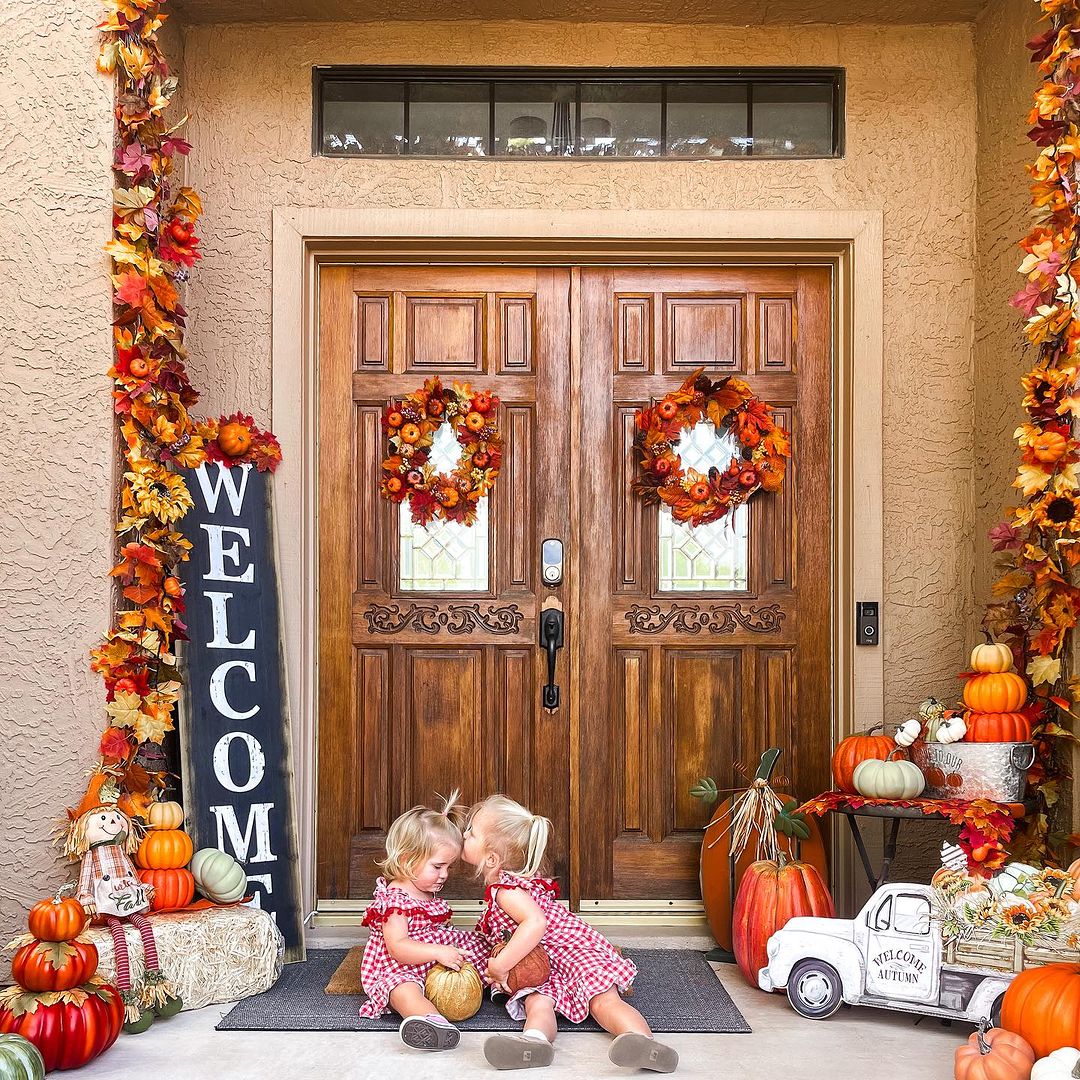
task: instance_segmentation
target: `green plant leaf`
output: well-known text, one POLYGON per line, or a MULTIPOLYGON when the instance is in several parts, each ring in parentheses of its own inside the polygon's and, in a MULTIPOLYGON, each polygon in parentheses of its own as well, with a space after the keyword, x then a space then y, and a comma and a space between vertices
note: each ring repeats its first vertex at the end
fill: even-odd
POLYGON ((774 820, 773 825, 775 831, 789 837, 803 841, 808 840, 811 834, 805 815, 796 812, 798 804, 796 800, 792 799, 782 805, 774 820))
POLYGON ((715 782, 711 777, 701 778, 695 786, 690 789, 691 796, 695 798, 701 799, 707 804, 711 804, 717 801, 718 797, 718 790, 715 782))

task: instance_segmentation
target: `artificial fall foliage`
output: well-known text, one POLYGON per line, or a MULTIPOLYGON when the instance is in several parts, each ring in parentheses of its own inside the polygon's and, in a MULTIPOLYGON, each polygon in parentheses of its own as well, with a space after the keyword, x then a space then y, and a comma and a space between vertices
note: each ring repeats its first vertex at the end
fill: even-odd
POLYGON ((179 299, 179 287, 200 255, 195 227, 203 209, 196 191, 173 182, 176 163, 192 148, 164 115, 178 87, 156 38, 167 17, 159 0, 106 0, 97 70, 116 77, 113 236, 104 249, 113 262, 114 358, 110 373, 124 459, 117 532, 119 557, 112 572, 124 601, 103 641, 91 651, 91 667, 105 678, 108 724, 99 744, 102 766, 115 776, 135 807, 144 807, 167 780, 159 757, 143 753, 149 769, 139 762, 140 746, 159 744, 174 725, 174 709, 182 686, 172 644, 186 637, 183 590, 177 571, 192 547, 176 526, 194 503, 178 468, 193 469, 208 461, 249 464, 272 472, 282 456, 276 439, 244 414, 198 421, 189 412, 199 398, 185 371, 184 331, 187 314, 179 299), (243 451, 226 454, 220 432, 227 426, 244 437, 232 440, 243 451))
POLYGON ((1040 151, 1029 169, 1034 224, 1020 245, 1026 255, 1018 268, 1026 283, 1011 301, 1025 316, 1024 337, 1036 354, 1034 366, 1022 379, 1027 420, 1014 432, 1021 456, 1014 485, 1024 497, 1019 506, 1007 508, 1005 520, 989 531, 994 550, 1006 553, 984 617, 984 628, 1011 647, 1019 667, 1028 674, 1036 697, 1033 736, 1037 753, 1029 778, 1038 806, 1022 823, 1013 849, 1027 857, 1062 862, 1066 843, 1076 845, 1080 837, 1063 838, 1052 831, 1051 822, 1062 782, 1069 777, 1062 744, 1078 741, 1066 724, 1080 695, 1080 681, 1067 672, 1072 631, 1080 618, 1080 589, 1074 581, 1080 556, 1080 446, 1073 431, 1080 412, 1080 266, 1077 167, 1080 155, 1080 6, 1076 0, 1041 0, 1040 7, 1049 26, 1028 44, 1043 80, 1034 95, 1029 135, 1040 151))

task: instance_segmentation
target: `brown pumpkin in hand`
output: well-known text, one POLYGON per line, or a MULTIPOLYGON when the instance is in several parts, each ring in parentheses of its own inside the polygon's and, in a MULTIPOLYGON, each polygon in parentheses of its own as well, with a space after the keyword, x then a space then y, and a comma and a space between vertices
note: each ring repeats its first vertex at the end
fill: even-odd
POLYGON ((250 450, 252 439, 251 432, 246 425, 236 422, 231 422, 222 426, 219 432, 217 441, 220 448, 227 456, 235 458, 241 457, 250 450))
MULTIPOLYGON (((550 963, 547 952, 539 944, 509 970, 505 984, 513 995, 523 989, 539 987, 545 983, 550 976, 550 963)), ((494 946, 490 954, 493 959, 506 948, 509 938, 494 946)))

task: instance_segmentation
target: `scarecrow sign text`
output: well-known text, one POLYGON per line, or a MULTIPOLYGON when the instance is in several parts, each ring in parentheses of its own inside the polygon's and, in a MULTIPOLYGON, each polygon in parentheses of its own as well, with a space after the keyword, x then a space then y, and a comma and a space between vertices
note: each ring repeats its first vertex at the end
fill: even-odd
POLYGON ((196 847, 219 847, 245 866, 255 904, 271 912, 285 936, 288 960, 303 958, 303 946, 288 717, 273 536, 270 477, 246 464, 230 468, 214 462, 184 473, 195 504, 183 521, 183 531, 193 546, 185 577, 189 640, 184 650, 188 668, 182 736, 185 801, 196 847))

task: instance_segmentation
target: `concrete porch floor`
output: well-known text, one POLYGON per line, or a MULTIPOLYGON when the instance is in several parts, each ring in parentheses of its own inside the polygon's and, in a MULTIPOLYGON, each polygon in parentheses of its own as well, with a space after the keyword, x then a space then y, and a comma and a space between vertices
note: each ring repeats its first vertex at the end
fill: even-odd
MULTIPOLYGON (((772 1080, 781 1070, 786 1080, 863 1080, 887 1070, 892 1080, 945 1080, 953 1074, 953 1052, 974 1028, 961 1022, 947 1027, 929 1017, 916 1026, 911 1016, 866 1008, 843 1009, 827 1022, 801 1019, 788 1005, 783 995, 768 995, 750 988, 734 966, 714 965, 723 984, 753 1030, 753 1034, 712 1035, 678 1034, 663 1036, 681 1055, 678 1076, 714 1080, 772 1080)), ((470 1080, 496 1076, 482 1056, 483 1033, 464 1034, 456 1051, 437 1055, 408 1050, 390 1033, 296 1032, 215 1032, 214 1027, 231 1006, 224 1004, 189 1012, 159 1023, 140 1036, 122 1036, 104 1056, 72 1075, 82 1080, 125 1080, 148 1075, 160 1080, 394 1080, 409 1077, 438 1077, 442 1080, 470 1080)), ((541 1075, 552 1079, 628 1076, 607 1060, 608 1036, 592 1033, 559 1034, 554 1065, 541 1075)), ((611 932, 607 935, 618 944, 641 947, 708 948, 708 939, 676 934, 659 937, 627 931, 611 932)), ((358 942, 358 933, 321 930, 309 935, 309 947, 347 948, 358 942)))

